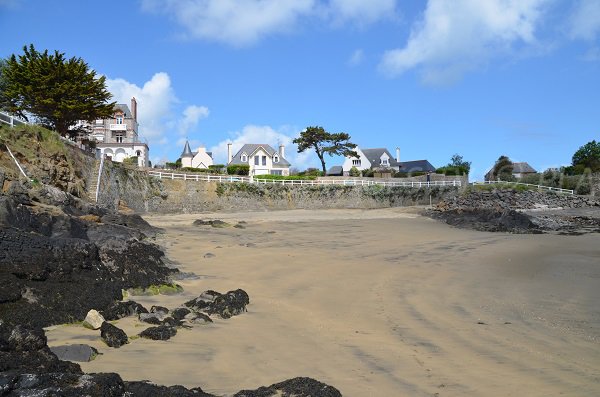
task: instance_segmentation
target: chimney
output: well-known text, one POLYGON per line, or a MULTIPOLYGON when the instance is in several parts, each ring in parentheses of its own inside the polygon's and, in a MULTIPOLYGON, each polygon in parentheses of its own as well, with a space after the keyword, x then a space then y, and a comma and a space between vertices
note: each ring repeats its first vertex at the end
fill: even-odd
POLYGON ((228 143, 227 146, 227 151, 228 165, 232 160, 232 143, 228 143))
POLYGON ((398 147, 396 147, 396 161, 399 162, 400 162, 400 148, 398 147))
POLYGON ((285 157, 285 146, 282 144, 280 144, 279 147, 279 157, 282 159, 286 158, 285 157))
POLYGON ((137 120, 137 103, 135 97, 132 97, 131 101, 131 105, 132 117, 136 122, 137 120))

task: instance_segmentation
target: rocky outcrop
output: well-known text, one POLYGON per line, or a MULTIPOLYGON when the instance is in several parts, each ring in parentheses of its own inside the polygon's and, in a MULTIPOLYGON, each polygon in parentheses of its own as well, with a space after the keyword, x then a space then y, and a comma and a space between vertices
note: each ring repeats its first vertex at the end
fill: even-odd
POLYGON ((565 234, 578 234, 592 232, 600 232, 600 200, 589 197, 570 195, 561 195, 550 192, 546 193, 534 191, 520 191, 505 189, 506 190, 475 191, 440 202, 434 210, 426 211, 427 215, 453 226, 484 231, 519 233, 532 233, 555 232, 565 234))
POLYGON ((298 377, 265 387, 254 390, 243 390, 235 394, 234 397, 272 397, 283 396, 306 397, 341 397, 342 395, 338 389, 307 377, 298 377))
POLYGON ((225 319, 242 313, 246 311, 246 306, 250 303, 248 293, 238 288, 237 290, 228 292, 224 294, 210 290, 204 292, 198 297, 185 303, 185 306, 194 311, 207 313, 209 315, 216 314, 225 319))

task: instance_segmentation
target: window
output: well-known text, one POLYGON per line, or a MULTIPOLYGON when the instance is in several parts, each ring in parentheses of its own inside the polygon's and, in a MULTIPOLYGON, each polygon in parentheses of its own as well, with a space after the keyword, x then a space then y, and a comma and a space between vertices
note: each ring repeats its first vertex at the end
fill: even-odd
POLYGON ((96 121, 95 119, 95 124, 98 125, 103 125, 104 121, 101 119, 97 119, 96 121))
POLYGON ((116 142, 118 143, 122 143, 123 141, 123 136, 121 135, 117 135, 116 138, 116 142))
POLYGON ((117 116, 116 120, 116 124, 123 124, 123 117, 121 116, 117 116))
POLYGON ((271 175, 280 175, 281 177, 282 173, 282 170, 271 170, 271 175))
POLYGON ((259 165, 260 160, 260 156, 255 156, 254 159, 254 163, 255 165, 259 165))
POLYGON ((359 159, 353 159, 352 161, 352 165, 355 166, 361 166, 361 160, 359 159))
POLYGON ((279 157, 276 153, 273 158, 273 162, 276 163, 280 162, 279 161, 279 157))
POLYGON ((267 156, 262 156, 262 165, 265 166, 266 166, 267 162, 267 156))
POLYGON ((141 155, 141 151, 139 150, 137 151, 136 152, 136 156, 140 157, 141 155))
POLYGON ((386 159, 382 159, 381 162, 382 165, 387 165, 385 166, 389 165, 389 162, 387 158, 386 159))
POLYGON ((248 161, 248 157, 246 153, 243 153, 241 156, 241 161, 244 162, 244 163, 248 161))

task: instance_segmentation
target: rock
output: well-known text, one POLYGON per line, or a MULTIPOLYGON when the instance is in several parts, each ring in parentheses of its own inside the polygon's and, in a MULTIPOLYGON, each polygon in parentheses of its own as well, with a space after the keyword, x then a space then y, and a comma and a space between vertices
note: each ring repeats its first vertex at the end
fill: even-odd
POLYGON ((97 311, 93 309, 87 313, 87 314, 84 320, 83 325, 84 327, 95 330, 100 329, 100 328, 105 321, 104 317, 97 311))
POLYGON ((300 377, 291 379, 266 387, 262 387, 255 390, 243 390, 235 394, 234 397, 272 397, 283 396, 306 397, 342 397, 341 392, 335 388, 308 377, 300 377))
POLYGON ((8 339, 8 349, 14 351, 34 351, 39 350, 45 347, 47 343, 47 339, 43 330, 39 329, 31 329, 25 326, 19 325, 14 327, 10 333, 8 339))
POLYGON ((210 317, 203 313, 197 312, 192 312, 185 316, 185 321, 186 319, 189 323, 196 324, 205 324, 212 323, 213 321, 210 317))
POLYGON ((243 224, 239 223, 235 225, 234 224, 234 228, 242 229, 246 229, 246 226, 243 224))
POLYGON ((230 291, 225 294, 221 294, 215 291, 210 290, 203 292, 199 297, 185 303, 185 306, 195 311, 205 312, 210 315, 217 314, 223 318, 226 319, 246 311, 246 307, 249 303, 249 295, 244 291, 239 289, 234 291, 230 291))
POLYGON ((210 253, 203 254, 205 255, 203 257, 208 259, 210 258, 214 258, 216 255, 212 253, 208 252, 210 253))
POLYGON ((222 228, 231 226, 230 224, 220 220, 204 220, 198 219, 200 220, 195 220, 192 225, 199 226, 205 226, 209 225, 216 228, 222 228))
POLYGON ((137 382, 125 382, 125 386, 127 391, 131 397, 217 397, 213 395, 206 393, 199 387, 191 389, 187 389, 179 385, 169 387, 156 385, 143 381, 137 382))
POLYGON ((117 327, 105 321, 100 328, 101 332, 101 337, 103 340, 109 347, 118 348, 125 344, 129 343, 128 337, 124 331, 117 327))
POLYGON ((158 325, 162 324, 163 319, 166 317, 161 314, 157 313, 140 313, 138 317, 140 321, 151 324, 158 325))
POLYGON ((169 309, 165 307, 154 305, 153 305, 150 310, 150 313, 154 313, 159 314, 163 316, 165 316, 169 313, 169 309))
POLYGON ((139 336, 143 338, 155 340, 161 340, 165 341, 176 335, 177 331, 175 328, 167 326, 159 326, 157 327, 152 327, 148 328, 140 333, 139 336))
POLYGON ((97 350, 89 345, 83 344, 73 344, 71 345, 66 345, 56 346, 50 347, 50 350, 61 360, 80 362, 87 362, 91 361, 99 354, 97 350))
POLYGON ((176 319, 177 320, 182 320, 187 315, 192 312, 190 310, 186 308, 181 307, 173 310, 171 312, 172 317, 176 319))
POLYGON ((115 302, 101 312, 106 321, 112 321, 120 319, 129 316, 138 315, 142 313, 148 313, 148 310, 138 303, 134 301, 119 301, 115 302))

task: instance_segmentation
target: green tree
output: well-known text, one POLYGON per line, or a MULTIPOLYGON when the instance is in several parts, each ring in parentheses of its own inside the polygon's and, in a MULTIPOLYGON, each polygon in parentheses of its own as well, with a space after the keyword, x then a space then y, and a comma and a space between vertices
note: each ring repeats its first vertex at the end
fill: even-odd
POLYGON ((510 181, 514 180, 513 173, 513 169, 514 167, 512 161, 506 156, 503 155, 499 157, 494 166, 491 173, 492 175, 492 180, 510 181))
POLYGON ((292 141, 298 145, 298 153, 301 153, 310 148, 314 149, 321 163, 323 173, 326 174, 326 165, 324 157, 327 153, 331 156, 338 155, 353 157, 359 157, 354 149, 358 146, 350 142, 350 135, 342 132, 338 133, 329 133, 323 129, 325 128, 318 126, 307 127, 305 131, 301 132, 300 136, 292 141))
POLYGON ((577 167, 585 169, 588 168, 593 172, 600 171, 600 142, 593 141, 589 142, 578 149, 575 153, 572 158, 572 163, 573 167, 577 167))
POLYGON ((448 165, 448 166, 457 168, 464 172, 465 174, 469 174, 471 165, 473 163, 464 160, 463 156, 462 156, 458 154, 454 154, 451 158, 451 162, 448 165))
POLYGON ((356 177, 362 176, 361 175, 361 171, 359 170, 354 166, 349 170, 349 176, 356 177))
POLYGON ((112 114, 115 103, 107 103, 112 96, 106 89, 104 76, 97 77, 95 72, 80 58, 66 59, 64 54, 57 51, 50 55, 46 49, 43 53, 38 52, 33 45, 23 47, 23 55, 11 55, 5 62, 0 75, 1 88, 0 103, 7 110, 27 119, 28 115, 32 115, 42 124, 65 136, 70 133, 70 128, 80 120, 91 121, 100 118, 108 117, 112 114))

